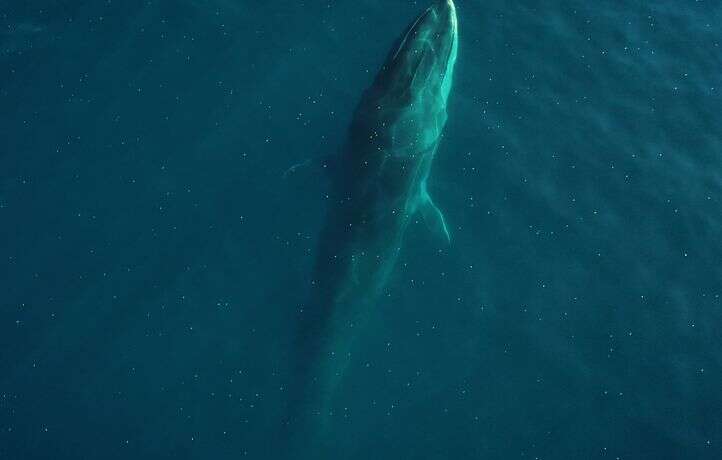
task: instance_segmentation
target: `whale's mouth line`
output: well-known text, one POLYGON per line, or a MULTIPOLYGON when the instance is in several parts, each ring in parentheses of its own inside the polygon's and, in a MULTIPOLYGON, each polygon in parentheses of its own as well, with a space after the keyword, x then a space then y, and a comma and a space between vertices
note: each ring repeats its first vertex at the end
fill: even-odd
POLYGON ((418 23, 425 17, 428 12, 432 7, 429 7, 424 14, 420 15, 409 28, 403 39, 399 45, 392 58, 393 61, 395 61, 398 55, 403 48, 406 43, 410 33, 414 31, 418 23))

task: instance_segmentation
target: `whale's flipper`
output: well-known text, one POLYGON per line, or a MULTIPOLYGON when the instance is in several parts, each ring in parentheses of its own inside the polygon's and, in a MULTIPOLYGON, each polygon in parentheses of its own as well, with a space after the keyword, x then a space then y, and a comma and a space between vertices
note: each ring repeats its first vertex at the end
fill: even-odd
POLYGON ((340 154, 330 154, 324 156, 313 158, 308 158, 289 167, 283 174, 283 179, 287 179, 296 174, 298 170, 303 170, 312 167, 319 170, 327 170, 334 171, 338 166, 340 159, 340 154))
POLYGON ((424 184, 421 188, 420 196, 419 209, 428 228, 435 234, 448 243, 451 242, 449 231, 443 214, 434 203, 424 184))
POLYGON ((309 158, 301 162, 295 164, 288 168, 283 174, 283 179, 287 179, 290 175, 292 175, 296 173, 298 169, 307 167, 311 164, 313 160, 309 158))

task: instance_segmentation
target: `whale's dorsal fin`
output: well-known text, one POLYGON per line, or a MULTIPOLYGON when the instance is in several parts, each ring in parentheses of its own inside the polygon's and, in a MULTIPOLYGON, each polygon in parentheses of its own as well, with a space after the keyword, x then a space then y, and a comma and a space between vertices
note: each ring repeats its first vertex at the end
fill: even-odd
POLYGON ((421 188, 418 209, 421 213, 428 228, 447 243, 451 243, 450 234, 443 214, 434 203, 426 188, 426 184, 424 183, 421 188))

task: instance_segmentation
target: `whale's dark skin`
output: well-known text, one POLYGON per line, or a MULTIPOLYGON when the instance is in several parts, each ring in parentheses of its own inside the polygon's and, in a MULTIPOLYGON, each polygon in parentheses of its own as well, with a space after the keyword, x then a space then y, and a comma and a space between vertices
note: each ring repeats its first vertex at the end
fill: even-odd
POLYGON ((457 54, 458 38, 456 11, 452 0, 436 0, 407 29, 397 41, 371 85, 365 92, 354 114, 346 141, 339 154, 327 162, 332 182, 326 222, 320 235, 310 297, 302 310, 293 352, 294 380, 289 388, 288 424, 307 424, 306 430, 323 434, 332 416, 331 400, 347 366, 356 332, 377 302, 393 270, 409 222, 420 212, 431 229, 448 241, 449 233, 442 215, 427 193, 426 183, 447 116, 446 108, 457 54))

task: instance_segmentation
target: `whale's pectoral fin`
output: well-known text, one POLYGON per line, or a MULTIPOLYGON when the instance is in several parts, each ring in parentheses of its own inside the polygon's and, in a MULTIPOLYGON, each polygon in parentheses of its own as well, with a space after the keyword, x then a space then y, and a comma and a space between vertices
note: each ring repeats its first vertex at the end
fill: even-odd
POLYGON ((306 167, 309 166, 312 161, 311 159, 307 159, 303 161, 295 164, 288 168, 283 174, 283 178, 286 179, 291 175, 295 174, 298 170, 306 167))
POLYGON ((303 161, 293 165, 283 173, 283 178, 286 179, 290 176, 296 174, 298 170, 305 169, 312 166, 320 170, 332 170, 336 168, 339 161, 339 154, 332 154, 316 158, 308 158, 303 161))
POLYGON ((443 214, 434 203, 424 186, 421 191, 420 197, 419 210, 421 213, 428 228, 435 234, 448 243, 450 243, 450 234, 443 214))

